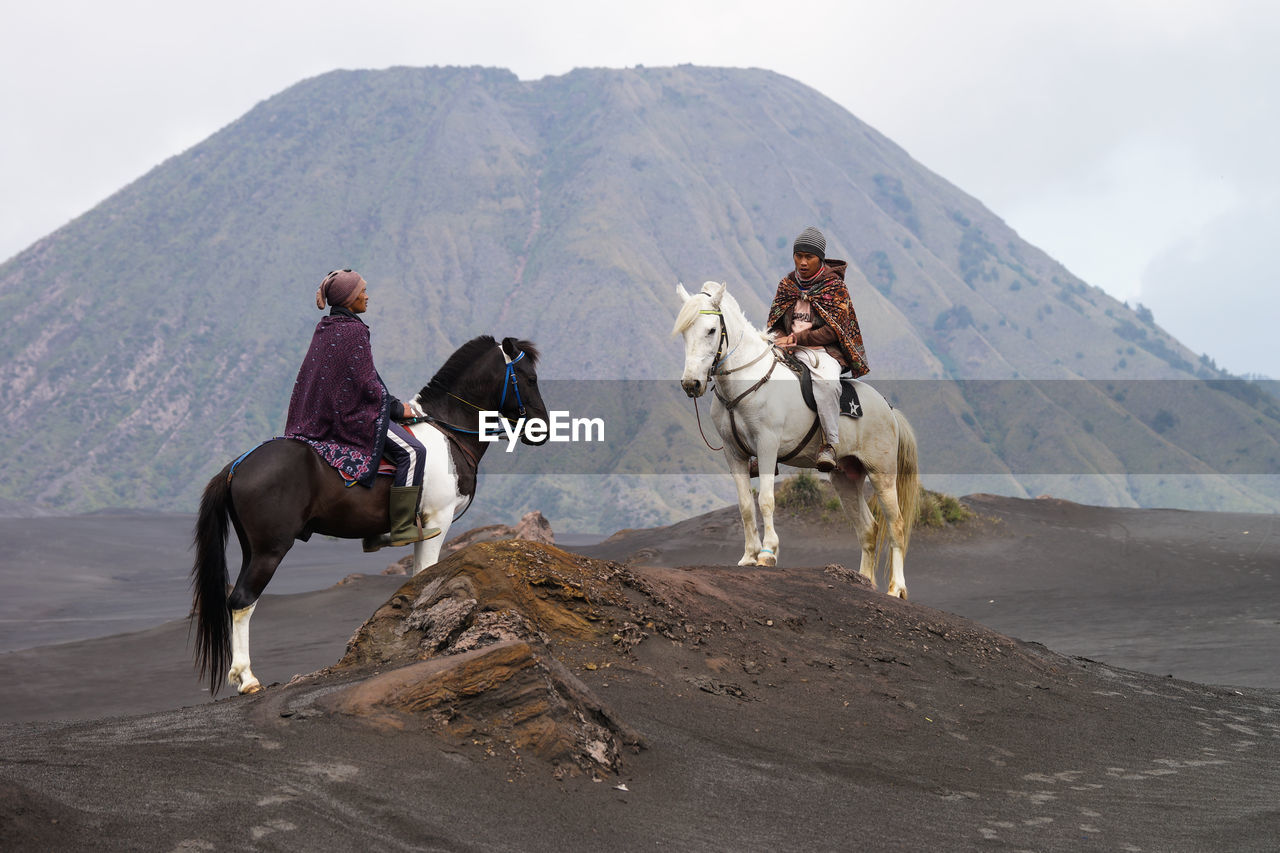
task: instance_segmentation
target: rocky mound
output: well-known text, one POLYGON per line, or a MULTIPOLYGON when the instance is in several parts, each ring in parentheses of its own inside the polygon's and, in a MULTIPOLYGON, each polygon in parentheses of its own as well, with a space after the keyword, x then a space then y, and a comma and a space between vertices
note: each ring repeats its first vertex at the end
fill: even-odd
POLYGON ((647 599, 646 586, 622 567, 567 553, 549 545, 519 540, 474 544, 406 582, 354 635, 342 660, 322 675, 375 672, 325 699, 324 709, 398 727, 422 725, 457 741, 486 742, 486 750, 497 744, 516 755, 532 754, 554 765, 557 775, 578 770, 617 771, 624 751, 638 749, 643 739, 614 715, 556 656, 570 660, 613 643, 622 651, 645 636, 635 621, 646 618, 637 602, 647 599))

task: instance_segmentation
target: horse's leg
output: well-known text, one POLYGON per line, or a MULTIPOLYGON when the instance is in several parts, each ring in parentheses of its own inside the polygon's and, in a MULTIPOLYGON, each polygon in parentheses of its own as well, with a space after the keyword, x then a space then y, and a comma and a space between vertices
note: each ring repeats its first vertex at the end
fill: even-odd
POLYGON ((427 449, 423 492, 420 510, 424 515, 423 527, 436 527, 441 531, 439 535, 427 540, 415 543, 411 575, 415 575, 438 562, 456 512, 466 505, 467 499, 459 495, 458 475, 452 460, 452 449, 449 443, 434 427, 425 426, 414 431, 427 449))
POLYGON ((891 546, 891 577, 886 591, 888 595, 900 597, 904 599, 908 597, 903 568, 906 537, 905 521, 899 507, 895 472, 879 472, 867 474, 879 499, 883 515, 883 523, 887 525, 888 535, 891 546))
MULTIPOLYGON (((257 691, 262 687, 250 668, 249 645, 249 625, 256 603, 285 555, 311 519, 326 517, 315 509, 317 505, 346 509, 340 516, 345 519, 355 516, 356 536, 367 534, 367 520, 362 522, 359 503, 315 452, 300 442, 272 441, 245 458, 230 485, 229 512, 241 547, 242 563, 232 592, 223 599, 223 605, 230 614, 230 666, 227 681, 242 694, 257 691)), ((366 504, 372 499, 359 494, 366 504)))
POLYGON ((228 605, 232 618, 232 661, 227 681, 242 694, 253 693, 261 689, 261 685, 250 669, 249 644, 249 623, 259 597, 290 547, 250 547, 249 555, 239 575, 234 589, 228 599, 228 605))
POLYGON ((737 493, 739 507, 744 533, 744 553, 737 565, 755 565, 760 548, 760 544, 755 511, 755 499, 751 492, 749 472, 749 460, 730 453, 726 442, 725 454, 737 493))
POLYGON ((756 565, 771 566, 777 565, 779 542, 774 523, 774 515, 776 506, 774 474, 778 452, 776 443, 771 446, 763 440, 758 440, 759 490, 759 504, 763 529, 763 542, 757 557, 756 565))
POLYGON ((248 607, 232 611, 232 632, 231 637, 232 661, 227 680, 230 685, 242 694, 255 693, 261 689, 261 685, 250 669, 249 648, 249 622, 256 606, 256 601, 248 607))
POLYGON ((865 471, 857 460, 850 456, 840 460, 840 467, 830 475, 830 480, 840 500, 843 510, 851 523, 860 548, 859 573, 875 587, 875 565, 876 561, 874 520, 865 500, 865 471))
POLYGON ((429 513, 424 522, 424 527, 436 527, 440 529, 440 534, 428 540, 421 541, 414 543, 414 559, 410 575, 415 575, 438 562, 441 550, 446 540, 448 531, 452 522, 452 507, 447 513, 429 513))

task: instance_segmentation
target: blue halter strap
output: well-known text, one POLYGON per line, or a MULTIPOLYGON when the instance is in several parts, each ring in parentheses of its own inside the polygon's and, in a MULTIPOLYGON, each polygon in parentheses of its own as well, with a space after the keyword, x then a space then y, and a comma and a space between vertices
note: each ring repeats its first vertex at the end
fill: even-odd
MULTIPOLYGON (((514 366, 526 354, 522 351, 513 359, 508 360, 504 372, 503 387, 498 406, 498 414, 509 423, 512 419, 501 414, 505 403, 508 385, 514 390, 516 402, 518 406, 518 416, 522 417, 526 412, 519 389, 514 366)), ((459 433, 478 435, 482 434, 477 430, 473 430, 449 424, 434 418, 428 417, 427 419, 440 426, 459 433)), ((480 407, 451 393, 447 392, 451 396, 463 403, 479 410, 480 407)), ((491 437, 504 435, 501 429, 495 428, 484 434, 491 437)), ((504 351, 504 361, 506 356, 504 351)))
POLYGON ((514 365, 524 357, 525 353, 521 351, 515 358, 508 361, 506 365, 502 393, 499 403, 498 409, 501 413, 505 403, 508 385, 513 389, 518 409, 518 415, 523 416, 525 411, 519 389, 514 365))

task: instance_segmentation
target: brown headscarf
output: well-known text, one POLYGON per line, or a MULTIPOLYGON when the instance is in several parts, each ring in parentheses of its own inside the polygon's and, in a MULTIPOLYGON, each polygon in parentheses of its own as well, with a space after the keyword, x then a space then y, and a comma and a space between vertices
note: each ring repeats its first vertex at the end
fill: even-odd
POLYGON ((325 309, 326 301, 331 305, 339 307, 346 307, 354 301, 361 291, 367 287, 365 280, 357 273, 350 269, 332 270, 322 282, 316 292, 316 305, 318 309, 325 309))

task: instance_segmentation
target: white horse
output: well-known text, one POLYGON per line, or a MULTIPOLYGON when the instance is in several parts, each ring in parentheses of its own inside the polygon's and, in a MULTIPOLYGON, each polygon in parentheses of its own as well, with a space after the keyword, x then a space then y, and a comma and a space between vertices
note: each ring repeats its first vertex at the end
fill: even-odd
MULTIPOLYGON (((797 467, 812 467, 822 440, 821 429, 814 429, 817 415, 804 404, 799 378, 780 362, 770 336, 752 327, 724 283, 708 282, 694 296, 677 284, 677 293, 683 302, 671 334, 684 334, 685 360, 681 386, 690 397, 700 397, 715 383, 710 415, 724 444, 724 453, 736 487, 746 546, 738 565, 777 565, 778 538, 774 525, 774 469, 778 460, 797 467), (756 456, 760 472, 759 505, 764 527, 763 543, 759 537, 749 475, 749 460, 756 456)), ((861 418, 840 417, 840 440, 836 448, 838 467, 829 475, 861 545, 860 573, 874 584, 881 520, 872 516, 863 490, 868 480, 879 499, 892 550, 888 595, 907 598, 903 564, 919 496, 916 440, 907 419, 870 386, 859 381, 857 389, 863 412, 861 418)))

